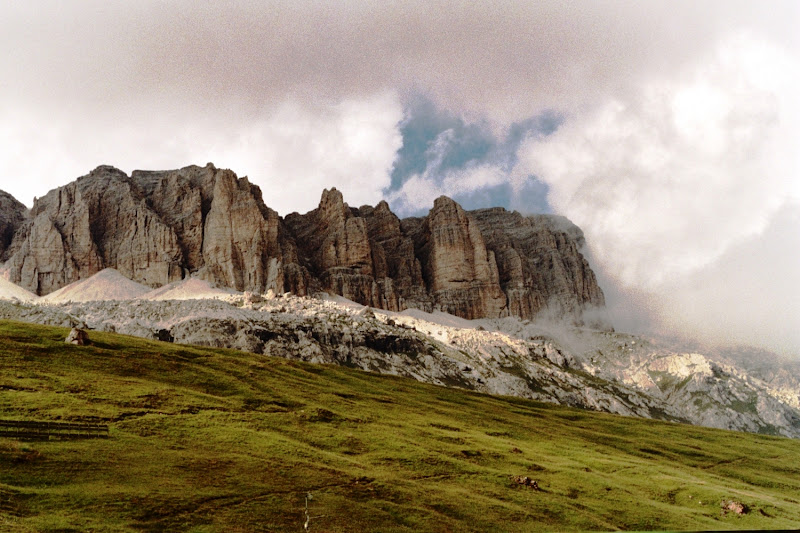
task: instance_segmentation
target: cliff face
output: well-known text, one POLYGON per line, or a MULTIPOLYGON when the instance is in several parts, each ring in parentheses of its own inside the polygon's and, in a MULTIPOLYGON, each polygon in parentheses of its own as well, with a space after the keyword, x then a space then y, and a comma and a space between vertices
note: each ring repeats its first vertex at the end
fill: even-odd
POLYGON ((17 230, 23 223, 25 218, 25 214, 27 210, 25 206, 10 195, 0 190, 0 261, 1 261, 17 230))
POLYGON ((426 284, 436 306, 442 310, 465 318, 498 317, 508 313, 506 297, 500 288, 497 264, 493 252, 487 250, 482 234, 475 220, 470 216, 454 201, 445 197, 440 197, 434 202, 434 207, 414 232, 417 251, 421 259, 426 284))
POLYGON ((399 311, 410 306, 422 308, 430 307, 432 303, 423 275, 422 265, 416 253, 414 239, 403 229, 400 219, 390 210, 386 201, 381 201, 376 207, 366 206, 360 207, 357 214, 365 220, 373 256, 373 265, 376 281, 379 287, 380 300, 375 306, 394 311, 399 311))
POLYGON ((416 307, 429 311, 437 309, 467 318, 515 315, 529 319, 545 311, 577 318, 585 307, 603 305, 603 295, 590 268, 580 251, 584 239, 579 229, 563 218, 542 215, 527 217, 498 208, 466 212, 453 199, 439 197, 427 217, 399 220, 384 201, 374 207, 350 208, 336 189, 324 191, 318 208, 303 215, 295 213, 283 218, 265 205, 260 189, 232 172, 209 165, 162 172, 135 171, 131 176, 106 165, 36 201, 29 213, 9 196, 0 195, 0 255, 6 259, 3 268, 15 283, 43 295, 111 266, 133 280, 156 287, 192 274, 239 291, 310 293, 327 290, 366 305, 392 310, 416 307))
POLYGON ((142 199, 136 197, 128 176, 112 167, 100 167, 91 173, 36 200, 25 224, 18 230, 8 251, 9 258, 5 266, 12 281, 40 295, 54 291, 72 282, 92 275, 108 266, 115 266, 123 275, 152 286, 181 277, 180 257, 175 233, 149 210, 142 199))
POLYGON ((372 248, 364 219, 355 215, 344 201, 340 191, 325 189, 318 208, 304 215, 294 213, 286 217, 285 224, 297 245, 301 268, 312 275, 311 290, 324 290, 372 306, 380 306, 381 299, 375 277, 372 248))
POLYGON ((507 295, 509 314, 516 316, 534 316, 545 309, 558 315, 577 313, 586 306, 605 306, 604 296, 588 263, 579 250, 584 244, 583 234, 579 228, 563 217, 552 215, 539 215, 524 217, 516 212, 509 212, 502 208, 479 209, 470 213, 485 239, 487 248, 496 260, 502 291, 507 295))
POLYGON ((291 241, 282 238, 280 217, 264 205, 259 188, 229 171, 208 165, 165 172, 134 172, 131 177, 112 167, 99 167, 88 175, 53 191, 35 202, 27 220, 19 228, 7 253, 6 269, 12 281, 37 293, 43 295, 109 267, 138 282, 155 287, 181 279, 191 272, 219 284, 237 289, 263 292, 270 288, 282 291, 286 285, 295 290, 305 285, 282 268, 283 259, 296 260, 291 241))

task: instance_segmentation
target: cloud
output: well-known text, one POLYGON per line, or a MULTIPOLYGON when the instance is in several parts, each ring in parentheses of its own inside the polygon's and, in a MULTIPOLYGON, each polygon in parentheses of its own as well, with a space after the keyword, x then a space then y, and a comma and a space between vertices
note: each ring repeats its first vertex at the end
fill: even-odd
POLYGON ((761 346, 785 354, 797 353, 800 346, 800 233, 800 202, 785 205, 773 214, 763 232, 746 238, 733 245, 714 262, 670 287, 658 316, 661 328, 674 334, 690 334, 707 342, 722 344, 741 344, 761 346))
MULTIPOLYGON (((734 302, 741 288, 714 284, 726 296, 715 296, 707 291, 680 289, 719 270, 719 279, 753 280, 747 287, 760 287, 764 300, 789 304, 780 294, 800 291, 796 276, 776 280, 755 268, 755 263, 739 262, 749 268, 738 279, 719 262, 744 241, 766 236, 781 208, 800 198, 796 144, 800 135, 795 94, 799 75, 795 59, 782 50, 748 34, 738 34, 720 43, 713 53, 679 69, 672 77, 648 80, 627 99, 615 99, 598 106, 593 112, 572 116, 551 136, 530 139, 522 148, 517 173, 532 173, 550 186, 549 203, 584 229, 596 263, 626 292, 647 294, 655 315, 669 315, 668 324, 683 323, 679 318, 689 306, 696 321, 693 334, 706 333, 719 339, 719 331, 740 328, 743 322, 729 313, 720 313, 719 301, 734 302)), ((786 264, 797 264, 795 250, 787 248, 770 252, 779 270, 786 264)), ((797 311, 786 307, 773 309, 776 316, 797 316, 797 311)), ((787 342, 792 333, 784 319, 781 338, 787 342)))
POLYGON ((468 208, 492 207, 497 205, 518 208, 526 212, 547 211, 546 188, 528 175, 525 180, 512 181, 510 172, 517 160, 517 151, 522 141, 530 135, 546 135, 555 131, 561 119, 553 113, 545 113, 509 125, 502 131, 496 131, 486 122, 469 122, 435 106, 431 100, 417 95, 406 108, 405 117, 401 129, 403 144, 392 173, 391 185, 384 194, 393 209, 401 215, 419 215, 428 211, 437 197, 443 195, 449 196, 468 208))
POLYGON ((404 94, 421 91, 431 96, 436 104, 459 115, 489 118, 504 125, 552 109, 577 109, 625 90, 628 81, 673 69, 716 41, 729 27, 752 26, 784 44, 796 41, 797 5, 791 1, 773 2, 770 9, 757 9, 747 0, 691 1, 565 3, 557 0, 456 4, 441 1, 381 3, 351 2, 331 4, 309 0, 196 4, 189 0, 119 3, 85 0, 67 3, 44 0, 34 3, 14 3, 3 6, 0 42, 9 53, 0 58, 0 69, 10 83, 3 90, 4 95, 58 108, 68 102, 75 110, 92 111, 99 105, 131 111, 144 106, 178 114, 204 107, 209 112, 236 109, 248 114, 293 94, 299 101, 357 99, 392 88, 404 94))
POLYGON ((488 189, 504 184, 506 179, 506 172, 497 166, 491 165, 476 165, 447 171, 442 175, 434 177, 431 173, 437 170, 436 164, 421 175, 417 174, 412 176, 403 184, 402 188, 388 194, 387 201, 401 214, 412 214, 426 212, 432 207, 435 199, 443 195, 455 198, 477 191, 488 189))
MULTIPOLYGON (((595 264, 608 281, 606 291, 633 309, 640 303, 664 328, 681 304, 666 297, 714 269, 741 244, 779 230, 782 208, 798 198, 797 62, 800 4, 793 0, 776 0, 766 9, 748 0, 622 2, 502 1, 489 3, 264 1, 208 2, 145 0, 130 2, 40 0, 36 2, 5 2, 0 9, 0 92, 0 187, 26 203, 104 163, 130 170, 174 168, 211 161, 245 175, 262 187, 267 204, 283 213, 315 207, 322 187, 338 186, 352 205, 376 202, 383 193, 402 216, 427 211, 436 195, 447 194, 471 208, 497 203, 526 212, 554 211, 568 215, 585 229, 595 264)), ((696 322, 711 324, 718 309, 709 298, 697 302, 696 322)), ((754 264, 742 262, 753 279, 760 279, 754 264)), ((775 309, 775 324, 789 312, 775 309)))
POLYGON ((337 187, 350 205, 377 204, 383 197, 382 191, 389 186, 391 170, 402 141, 399 125, 404 114, 395 94, 383 93, 361 100, 347 100, 335 105, 309 107, 288 101, 264 119, 235 134, 232 139, 225 139, 207 150, 196 150, 199 158, 206 152, 241 174, 248 174, 252 181, 262 186, 265 203, 283 215, 293 211, 306 212, 317 206, 323 188, 337 187))
MULTIPOLYGON (((224 145, 231 137, 257 139, 264 122, 292 105, 301 117, 348 102, 374 101, 375 96, 393 92, 406 105, 422 92, 439 108, 468 123, 487 123, 496 139, 507 135, 510 126, 549 111, 576 112, 632 90, 639 81, 670 71, 709 46, 731 27, 746 26, 784 45, 796 42, 797 3, 774 2, 771 9, 755 9, 749 1, 614 3, 605 2, 568 4, 560 1, 475 3, 320 3, 313 0, 221 3, 143 1, 118 3, 90 0, 67 2, 44 0, 35 3, 11 2, 0 8, 0 46, 10 52, 0 57, 0 118, 12 137, 31 132, 12 157, 4 150, 0 173, 21 178, 25 185, 12 184, 25 201, 104 162, 124 167, 180 166, 213 158, 199 148, 224 145), (68 155, 60 169, 31 162, 39 154, 64 150, 68 155)), ((252 179, 267 179, 247 170, 252 179)), ((395 104, 387 99, 387 114, 395 104)))
MULTIPOLYGON (((127 172, 137 169, 170 169, 213 161, 217 166, 231 169, 262 187, 267 205, 283 214, 296 210, 306 211, 316 207, 323 188, 338 187, 353 205, 378 202, 389 183, 391 170, 402 141, 398 128, 404 112, 395 93, 384 92, 361 99, 346 100, 333 104, 300 104, 290 98, 248 122, 201 115, 176 121, 140 116, 128 122, 114 123, 113 116, 95 115, 90 122, 73 122, 68 116, 52 115, 46 118, 34 111, 17 111, 14 117, 0 122, 0 160, 6 176, 22 173, 33 178, 39 185, 34 194, 42 195, 48 190, 65 184, 101 164, 111 164, 127 172)), ((29 181, 7 179, 1 187, 28 205, 32 200, 29 181)))

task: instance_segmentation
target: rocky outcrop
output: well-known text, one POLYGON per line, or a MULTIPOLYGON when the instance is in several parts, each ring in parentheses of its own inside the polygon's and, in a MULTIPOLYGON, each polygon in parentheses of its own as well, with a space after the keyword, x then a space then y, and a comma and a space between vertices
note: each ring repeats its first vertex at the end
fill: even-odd
POLYGON ((220 170, 210 163, 204 167, 192 166, 175 171, 157 172, 133 171, 132 180, 151 208, 175 231, 183 259, 183 268, 213 283, 243 291, 265 292, 271 289, 277 292, 288 290, 302 294, 307 290, 308 276, 295 267, 298 261, 293 241, 285 236, 282 221, 276 212, 265 206, 260 188, 250 183, 246 177, 240 179, 230 170, 220 170))
POLYGON ((411 307, 425 308, 433 305, 425 283, 420 261, 416 255, 414 241, 402 228, 400 219, 392 212, 385 201, 381 201, 376 207, 362 206, 357 213, 365 220, 373 255, 373 265, 376 281, 379 287, 380 301, 374 303, 376 307, 396 311, 411 307))
POLYGON ((545 312, 578 320, 585 308, 603 305, 603 295, 581 251, 583 234, 564 218, 543 215, 528 217, 501 208, 466 212, 450 198, 439 197, 427 217, 399 220, 386 203, 351 209, 337 189, 324 190, 318 208, 303 215, 295 213, 283 218, 266 206, 260 188, 230 171, 209 164, 204 167, 193 166, 171 171, 134 171, 131 176, 105 165, 35 201, 29 214, 0 197, 0 230, 13 237, 5 252, 5 268, 10 280, 42 296, 107 268, 114 268, 126 277, 155 288, 192 275, 239 291, 311 294, 325 290, 366 305, 396 311, 414 307, 427 311, 440 310, 465 318, 516 316, 528 319, 545 312))
POLYGON ((368 234, 365 219, 356 215, 344 201, 341 193, 334 188, 324 190, 318 208, 304 215, 294 213, 286 217, 285 223, 294 238, 301 256, 302 266, 310 272, 314 278, 313 289, 339 294, 349 299, 374 306, 381 306, 382 300, 376 280, 371 243, 368 234))
POLYGON ((584 235, 579 228, 563 217, 552 215, 538 215, 525 217, 516 212, 509 212, 502 208, 479 209, 470 213, 484 238, 487 248, 496 260, 501 287, 508 299, 509 314, 516 316, 534 316, 546 309, 558 316, 566 314, 575 315, 588 306, 602 307, 605 303, 604 296, 588 263, 579 250, 584 246, 584 235))
MULTIPOLYGON (((89 174, 36 200, 28 219, 19 229, 9 250, 5 267, 12 281, 42 296, 75 281, 87 278, 105 268, 112 267, 128 278, 152 287, 158 287, 194 273, 210 281, 242 291, 264 292, 270 288, 282 292, 287 284, 286 269, 281 267, 285 256, 296 262, 292 241, 282 238, 280 217, 264 205, 259 188, 228 170, 220 170, 209 164, 205 167, 194 166, 167 172, 134 172, 131 177, 112 167, 101 166, 89 174)), ((302 293, 306 284, 301 273, 288 269, 290 288, 302 293)))
POLYGON ((12 281, 40 295, 47 294, 73 282, 88 277, 111 265, 125 276, 151 286, 156 286, 180 278, 183 273, 180 250, 175 233, 135 194, 128 176, 113 167, 101 166, 88 175, 53 191, 35 201, 28 220, 18 231, 8 252, 10 256, 5 266, 12 281))
POLYGON ((19 227, 23 224, 25 216, 26 208, 23 204, 7 193, 0 191, 0 261, 11 242, 14 235, 19 227))
POLYGON ((454 201, 446 197, 439 197, 430 213, 414 230, 415 245, 422 264, 426 284, 437 308, 443 311, 469 319, 484 317, 495 318, 507 313, 507 300, 499 285, 498 269, 493 252, 487 251, 482 234, 474 219, 470 216, 454 201))

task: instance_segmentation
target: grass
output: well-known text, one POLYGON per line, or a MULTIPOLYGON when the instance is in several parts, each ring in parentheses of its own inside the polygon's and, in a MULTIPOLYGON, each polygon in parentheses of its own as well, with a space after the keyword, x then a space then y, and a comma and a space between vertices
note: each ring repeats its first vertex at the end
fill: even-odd
POLYGON ((608 415, 512 398, 489 396, 331 366, 316 366, 240 352, 175 345, 92 331, 92 347, 64 345, 67 329, 0 321, 0 418, 23 420, 107 421, 111 439, 24 443, 0 438, 0 531, 189 531, 196 532, 303 531, 307 494, 311 531, 491 531, 787 529, 800 528, 800 441, 608 415), (721 514, 721 500, 738 500, 750 508, 748 515, 721 514), (515 475, 531 476, 542 490, 535 491, 512 482, 515 475))

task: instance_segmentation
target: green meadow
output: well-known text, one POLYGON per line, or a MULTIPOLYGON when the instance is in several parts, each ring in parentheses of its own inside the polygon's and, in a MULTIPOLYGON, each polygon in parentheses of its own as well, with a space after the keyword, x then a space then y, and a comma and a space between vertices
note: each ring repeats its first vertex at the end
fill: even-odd
POLYGON ((67 329, 0 321, 0 419, 27 421, 82 421, 108 423, 109 439, 24 441, 0 437, 0 531, 184 531, 199 532, 308 531, 322 532, 481 531, 800 529, 800 441, 602 414, 507 397, 495 397, 333 366, 309 365, 261 355, 154 342, 120 335, 90 332, 91 347, 64 345, 67 329), (723 512, 721 502, 733 500, 746 506, 747 513, 723 512), (539 491, 515 482, 513 476, 528 476, 538 483, 539 491))

